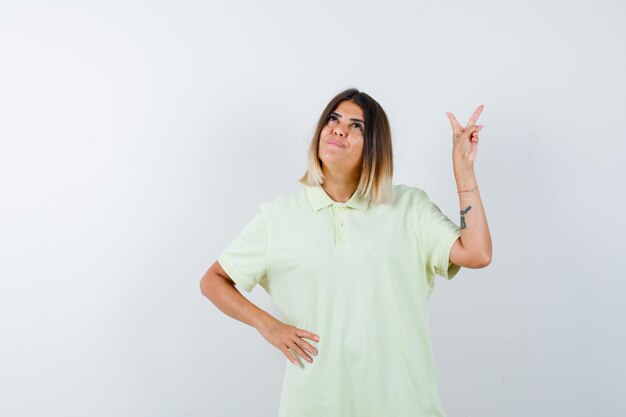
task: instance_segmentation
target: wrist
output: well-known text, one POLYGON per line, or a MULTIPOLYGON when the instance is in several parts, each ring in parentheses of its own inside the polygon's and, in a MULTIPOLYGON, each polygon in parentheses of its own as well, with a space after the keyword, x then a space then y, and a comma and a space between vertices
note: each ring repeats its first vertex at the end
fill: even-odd
POLYGON ((253 327, 260 331, 277 320, 277 319, 265 311, 264 310, 260 310, 259 314, 252 319, 252 323, 253 327))
POLYGON ((458 189, 457 192, 459 195, 467 193, 472 193, 478 190, 478 186, 476 183, 476 185, 470 188, 464 189, 458 189))
POLYGON ((469 190, 474 188, 478 186, 474 168, 473 162, 467 161, 468 162, 458 161, 454 161, 454 174, 456 182, 457 187, 457 191, 469 190))
POLYGON ((455 169, 474 169, 474 161, 470 160, 464 156, 453 156, 452 161, 453 159, 453 165, 455 169))

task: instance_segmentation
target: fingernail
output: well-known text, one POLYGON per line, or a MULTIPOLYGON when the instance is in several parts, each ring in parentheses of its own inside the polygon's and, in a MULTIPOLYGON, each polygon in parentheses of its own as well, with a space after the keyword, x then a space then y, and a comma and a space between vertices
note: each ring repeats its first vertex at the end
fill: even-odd
POLYGON ((317 336, 316 335, 314 339, 317 341, 319 341, 319 337, 317 336))

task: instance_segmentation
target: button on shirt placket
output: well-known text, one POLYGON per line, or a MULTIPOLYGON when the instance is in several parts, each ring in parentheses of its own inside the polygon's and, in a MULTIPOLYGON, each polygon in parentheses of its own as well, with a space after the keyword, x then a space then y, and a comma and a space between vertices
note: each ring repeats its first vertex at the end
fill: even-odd
POLYGON ((342 251, 348 247, 347 222, 347 212, 348 208, 344 205, 339 205, 335 204, 333 207, 334 217, 335 239, 335 245, 336 251, 342 251))

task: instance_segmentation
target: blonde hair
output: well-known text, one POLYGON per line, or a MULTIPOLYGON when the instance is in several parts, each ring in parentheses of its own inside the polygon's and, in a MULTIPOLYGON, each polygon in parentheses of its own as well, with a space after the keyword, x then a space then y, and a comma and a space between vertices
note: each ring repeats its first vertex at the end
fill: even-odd
POLYGON ((335 96, 326 106, 319 119, 308 149, 307 158, 307 169, 305 173, 298 181, 303 184, 313 186, 323 184, 322 161, 318 158, 320 133, 328 121, 330 113, 334 111, 342 101, 349 100, 359 106, 364 114, 364 143, 360 175, 357 191, 363 199, 367 200, 371 203, 385 203, 390 201, 393 172, 393 158, 390 126, 386 114, 380 105, 369 95, 354 88, 349 88, 335 96))

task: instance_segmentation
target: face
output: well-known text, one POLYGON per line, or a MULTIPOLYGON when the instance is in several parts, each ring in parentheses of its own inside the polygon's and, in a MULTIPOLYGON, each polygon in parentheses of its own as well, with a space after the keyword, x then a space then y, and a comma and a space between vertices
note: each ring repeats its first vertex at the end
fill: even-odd
POLYGON ((362 154, 364 143, 364 117, 362 109, 356 104, 348 100, 340 102, 340 103, 333 112, 331 112, 320 135, 319 150, 318 156, 323 163, 323 167, 356 175, 360 172, 362 154))

